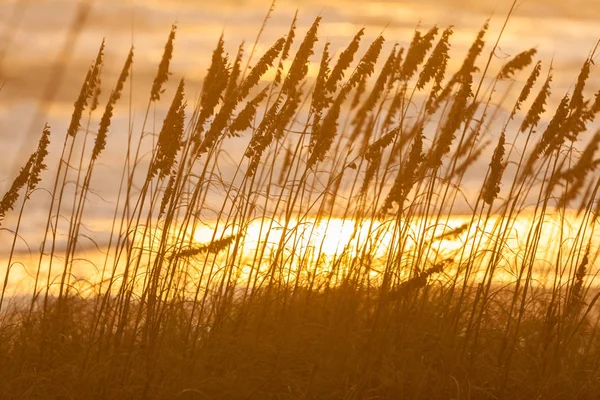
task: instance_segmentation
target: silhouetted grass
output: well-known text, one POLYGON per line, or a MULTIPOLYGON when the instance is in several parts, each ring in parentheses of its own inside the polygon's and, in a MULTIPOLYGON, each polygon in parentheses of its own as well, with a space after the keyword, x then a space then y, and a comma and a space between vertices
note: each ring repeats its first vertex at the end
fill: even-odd
POLYGON ((385 43, 384 35, 361 47, 362 29, 344 50, 320 42, 318 17, 303 36, 297 33, 295 16, 288 32, 251 63, 257 43, 245 64, 242 45, 233 58, 227 53, 224 35, 219 38, 197 103, 188 99, 183 77, 174 94, 164 90, 177 49, 173 25, 152 86, 141 130, 128 133, 117 202, 107 242, 100 244, 90 277, 77 274, 80 228, 86 221, 86 203, 94 187, 93 170, 111 136, 111 120, 135 62, 132 48, 100 118, 94 111, 99 102, 104 43, 84 80, 57 164, 47 172, 55 174, 42 241, 32 276, 30 293, 9 292, 17 238, 27 217, 28 200, 42 181, 48 142, 64 136, 45 127, 38 146, 0 202, 0 221, 12 238, 0 300, 0 398, 331 399, 397 398, 424 399, 592 399, 600 397, 600 338, 597 282, 599 178, 595 173, 599 135, 587 132, 600 108, 600 93, 588 99, 584 88, 593 68, 595 48, 584 62, 581 73, 554 113, 545 113, 551 97, 552 66, 535 60, 536 49, 526 50, 505 61, 496 72, 492 63, 499 36, 485 60, 486 21, 457 71, 448 71, 453 28, 416 31, 407 49, 385 43), (155 135, 147 135, 153 104, 167 107, 155 135), (20 204, 16 225, 8 228, 3 218, 20 204), (200 244, 194 233, 209 225, 211 237, 200 244), (477 193, 465 193, 465 182, 475 179, 481 184, 477 193), (235 146, 245 149, 238 160, 230 157, 235 146), (308 77, 311 62, 318 67, 316 78, 308 77), (96 137, 91 149, 79 136, 96 137), (275 80, 263 79, 273 69, 275 80), (76 190, 64 190, 74 181, 76 190))

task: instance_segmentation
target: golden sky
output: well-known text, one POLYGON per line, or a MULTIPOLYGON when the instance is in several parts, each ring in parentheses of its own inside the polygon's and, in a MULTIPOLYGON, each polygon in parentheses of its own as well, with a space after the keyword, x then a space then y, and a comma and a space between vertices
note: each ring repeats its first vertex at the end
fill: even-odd
MULTIPOLYGON (((136 73, 141 74, 154 73, 154 65, 160 57, 165 38, 172 23, 177 22, 179 28, 174 62, 175 74, 185 75, 188 80, 202 80, 209 54, 222 30, 232 52, 242 40, 251 45, 271 0, 5 0, 0 3, 0 77, 5 84, 0 101, 23 99, 39 99, 52 65, 63 49, 68 31, 79 9, 89 4, 90 10, 76 39, 74 51, 66 66, 69 72, 63 87, 70 89, 78 87, 81 76, 95 53, 102 38, 107 40, 107 65, 117 70, 131 43, 136 47, 136 73)), ((474 33, 488 17, 492 17, 492 32, 500 27, 512 1, 506 0, 431 0, 405 1, 380 0, 368 1, 356 0, 300 1, 279 0, 261 42, 267 46, 277 37, 285 34, 295 11, 299 11, 299 30, 308 25, 319 14, 323 16, 321 37, 332 41, 332 47, 344 44, 360 28, 367 27, 367 36, 376 36, 385 28, 384 35, 389 43, 407 44, 417 23, 426 28, 434 24, 442 26, 453 24, 456 31, 452 43, 457 52, 468 46, 474 33)), ((554 57, 557 68, 569 68, 569 62, 576 69, 600 35, 600 0, 520 0, 501 43, 499 57, 536 45, 543 59, 554 57)), ((72 103, 72 91, 59 89, 58 101, 72 103)))
MULTIPOLYGON (((60 145, 72 111, 72 105, 90 63, 94 58, 102 38, 106 40, 105 68, 103 77, 105 96, 113 84, 131 45, 135 46, 134 77, 131 101, 133 105, 135 123, 147 101, 150 87, 171 25, 176 22, 178 27, 167 97, 155 110, 157 123, 179 78, 186 77, 186 93, 190 99, 198 95, 213 48, 223 31, 228 52, 235 53, 241 41, 245 41, 247 55, 271 1, 269 0, 4 0, 0 4, 0 112, 0 190, 5 188, 24 155, 31 151, 45 121, 51 124, 54 145, 60 145), (72 51, 68 53, 69 31, 81 10, 89 10, 74 38, 72 51), (56 70, 60 71, 60 80, 52 79, 56 70), (44 104, 44 92, 51 101, 44 104)), ((407 46, 418 24, 425 30, 437 23, 441 28, 453 23, 452 51, 461 54, 469 47, 476 33, 487 18, 491 17, 488 45, 494 41, 512 2, 507 0, 417 0, 413 1, 309 0, 301 1, 279 0, 257 49, 258 55, 277 38, 286 34, 295 11, 299 12, 298 35, 302 34, 318 14, 323 17, 319 45, 329 40, 334 50, 343 48, 360 28, 366 27, 365 42, 383 32, 389 47, 396 43, 407 46)), ((581 65, 600 36, 600 0, 520 0, 499 45, 494 61, 498 67, 504 59, 530 47, 538 48, 538 56, 548 64, 552 58, 554 67, 553 101, 557 101, 574 83, 581 65)), ((124 101, 116 111, 108 147, 102 161, 103 174, 98 174, 99 187, 109 183, 121 159, 120 147, 128 120, 127 105, 124 101)), ((591 74, 590 91, 600 86, 598 74, 591 74)), ((463 57, 459 56, 452 59, 456 65, 463 57)))

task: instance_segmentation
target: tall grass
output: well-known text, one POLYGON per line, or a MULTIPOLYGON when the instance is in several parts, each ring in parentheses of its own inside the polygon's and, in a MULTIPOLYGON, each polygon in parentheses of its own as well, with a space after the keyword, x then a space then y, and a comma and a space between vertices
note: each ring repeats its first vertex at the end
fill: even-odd
POLYGON ((37 147, 0 202, 0 223, 13 243, 7 256, 0 300, 0 398, 289 398, 592 399, 600 397, 600 338, 597 285, 599 178, 595 172, 600 134, 587 131, 600 109, 600 92, 589 99, 586 82, 593 71, 596 48, 588 56, 570 93, 557 93, 562 100, 553 115, 545 111, 552 98, 552 66, 536 59, 535 48, 516 54, 495 71, 493 60, 502 32, 486 51, 489 21, 480 29, 458 70, 449 70, 454 27, 416 31, 407 49, 386 42, 383 35, 364 45, 361 29, 345 49, 334 49, 319 36, 320 16, 302 36, 293 18, 289 31, 259 55, 256 40, 245 63, 243 43, 232 57, 223 35, 218 40, 197 102, 189 99, 183 77, 173 94, 168 89, 171 57, 176 57, 176 25, 170 32, 149 96, 141 130, 129 132, 109 238, 88 261, 96 271, 83 276, 77 266, 95 168, 111 135, 111 121, 135 64, 132 49, 98 119, 104 43, 85 77, 62 148, 53 183, 45 188, 51 197, 36 266, 26 265, 32 276, 30 292, 11 292, 20 229, 26 223, 28 200, 51 176, 42 172, 51 134, 47 125, 37 147), (154 133, 151 110, 158 103, 167 109, 154 133), (477 192, 465 192, 472 181, 481 182, 477 192), (207 227, 210 232, 203 243, 197 237, 207 227), (309 77, 310 66, 316 66, 316 78, 309 77), (64 190, 74 181, 75 191, 64 190), (14 212, 17 220, 3 218, 14 212))

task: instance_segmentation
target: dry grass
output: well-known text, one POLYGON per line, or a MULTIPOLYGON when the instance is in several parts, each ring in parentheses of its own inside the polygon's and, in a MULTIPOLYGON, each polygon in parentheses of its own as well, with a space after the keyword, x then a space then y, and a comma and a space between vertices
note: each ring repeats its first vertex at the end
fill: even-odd
POLYGON ((488 22, 481 28, 458 71, 447 71, 454 28, 417 30, 407 50, 386 42, 382 36, 361 47, 362 29, 341 52, 320 41, 318 17, 298 44, 295 16, 289 30, 247 69, 257 44, 244 63, 243 45, 231 58, 224 37, 219 38, 197 103, 187 100, 183 77, 174 93, 166 91, 172 57, 176 57, 175 26, 171 30, 150 94, 141 131, 129 133, 111 234, 93 261, 98 276, 90 283, 77 273, 80 227, 86 223, 86 202, 94 189, 93 170, 111 136, 111 120, 135 63, 132 49, 99 117, 94 110, 99 103, 104 43, 83 82, 58 163, 42 175, 51 128, 45 127, 38 146, 0 202, 0 222, 13 211, 19 216, 10 233, 12 241, 0 299, 0 398, 293 399, 437 398, 442 399, 594 399, 600 397, 600 335, 596 285, 598 191, 600 180, 595 173, 600 134, 590 135, 587 128, 600 110, 600 93, 588 100, 585 83, 593 71, 594 52, 586 59, 572 92, 564 95, 554 115, 545 114, 551 95, 552 67, 536 60, 534 48, 516 55, 494 72, 492 60, 500 36, 482 63, 488 22), (53 181, 47 219, 29 293, 9 293, 17 239, 36 186, 53 181), (167 110, 155 135, 144 134, 152 122, 151 106, 168 101, 167 110), (200 244, 193 236, 210 220, 211 238, 200 244), (481 183, 478 193, 466 195, 464 184, 475 175, 481 183), (94 146, 87 148, 77 135, 95 136, 94 146), (233 145, 246 147, 239 159, 231 159, 233 145), (319 65, 316 79, 307 78, 311 61, 319 65), (332 251, 329 236, 346 235, 332 251), (468 207, 472 211, 455 224, 456 213, 468 207), (262 80, 270 69, 276 70, 274 81, 262 80), (545 82, 537 82, 544 68, 548 71, 545 82), (482 154, 491 154, 491 162, 478 160, 482 154), (339 228, 340 221, 352 222, 349 229, 339 228), (549 270, 542 285, 540 270, 549 270), (76 190, 64 190, 74 180, 76 190))

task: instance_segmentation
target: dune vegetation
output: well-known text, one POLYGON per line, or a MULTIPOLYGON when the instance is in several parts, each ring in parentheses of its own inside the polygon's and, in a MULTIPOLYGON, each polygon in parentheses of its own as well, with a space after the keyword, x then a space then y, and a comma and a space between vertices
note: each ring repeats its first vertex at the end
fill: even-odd
POLYGON ((0 309, 0 399, 600 399, 600 338, 597 270, 600 177, 595 173, 600 134, 591 130, 600 108, 600 90, 585 86, 594 69, 595 48, 582 57, 582 68, 569 93, 553 93, 551 60, 538 60, 536 49, 524 49, 493 68, 501 36, 490 38, 486 20, 466 53, 450 63, 453 27, 416 29, 408 47, 392 44, 380 36, 366 44, 361 29, 345 48, 334 49, 319 36, 320 16, 305 33, 297 31, 295 16, 288 31, 264 49, 227 53, 226 34, 218 38, 198 99, 189 97, 185 79, 172 72, 169 64, 177 52, 175 24, 170 32, 146 104, 144 125, 130 130, 124 145, 119 189, 108 240, 99 244, 87 278, 78 273, 82 235, 103 152, 111 136, 111 120, 120 102, 126 101, 136 57, 132 47, 116 83, 101 79, 105 55, 104 41, 83 80, 66 133, 41 125, 39 142, 0 200, 0 227, 8 253, 2 255, 0 309), (32 224, 31 198, 48 196, 41 242, 29 243, 36 262, 22 267, 17 262, 23 227, 32 224), (29 273, 28 292, 13 292, 11 276, 24 267, 29 273), (64 143, 56 166, 48 162, 49 141, 64 143), (169 106, 163 116, 152 111, 161 103, 169 106), (176 91, 164 89, 172 80, 179 81, 176 91), (211 233, 199 241, 201 228, 211 233), (475 176, 476 191, 467 187, 475 176))

